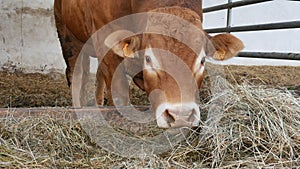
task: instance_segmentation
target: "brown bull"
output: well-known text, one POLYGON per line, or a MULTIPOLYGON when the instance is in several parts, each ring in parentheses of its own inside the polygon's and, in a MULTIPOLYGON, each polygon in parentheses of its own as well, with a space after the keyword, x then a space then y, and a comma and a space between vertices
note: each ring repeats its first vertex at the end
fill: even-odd
MULTIPOLYGON (((133 77, 133 81, 142 89, 147 93, 156 117, 158 126, 164 128, 186 126, 198 126, 200 119, 200 112, 197 103, 198 88, 200 88, 203 79, 205 60, 206 56, 218 60, 222 60, 230 58, 237 54, 244 47, 242 42, 231 34, 221 34, 212 37, 206 34, 202 28, 202 0, 122 0, 118 1, 106 0, 55 0, 55 15, 58 32, 64 56, 67 66, 66 74, 69 84, 73 86, 80 84, 79 89, 84 90, 84 83, 78 83, 75 81, 71 84, 72 80, 77 74, 73 74, 76 61, 79 55, 79 53, 84 56, 96 56, 100 59, 97 74, 96 101, 99 105, 103 105, 104 91, 105 84, 107 91, 108 104, 126 105, 129 101, 126 92, 129 85, 126 76, 128 74, 133 77), (150 13, 146 19, 128 24, 132 27, 142 28, 149 33, 144 33, 137 35, 125 26, 112 29, 110 33, 93 35, 97 31, 114 20, 118 19, 125 16, 144 12, 150 13), (100 57, 102 51, 104 45, 111 50, 104 57, 100 57), (84 45, 90 38, 92 39, 92 43, 85 46, 85 52, 80 52, 84 45), (117 69, 122 71, 121 75, 113 77, 117 69), (189 23, 195 27, 197 31, 191 31, 189 23), (117 96, 115 99, 113 95, 117 96)), ((84 81, 88 71, 88 67, 82 66, 83 74, 80 79, 84 81)))

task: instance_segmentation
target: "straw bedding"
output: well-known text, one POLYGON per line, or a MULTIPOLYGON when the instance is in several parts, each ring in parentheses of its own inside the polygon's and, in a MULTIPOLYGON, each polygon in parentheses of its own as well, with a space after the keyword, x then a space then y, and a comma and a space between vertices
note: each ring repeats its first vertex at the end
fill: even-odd
MULTIPOLYGON (((14 109, 5 110, 9 112, 1 118, 0 133, 0 166, 12 168, 35 168, 57 168, 70 167, 84 168, 88 167, 99 168, 195 168, 203 167, 214 168, 229 168, 286 167, 299 167, 300 143, 300 99, 285 89, 277 89, 253 86, 246 84, 232 86, 222 82, 222 86, 227 85, 227 91, 213 97, 208 103, 201 105, 202 113, 206 118, 198 129, 191 129, 184 140, 173 146, 170 151, 159 154, 147 154, 141 158, 126 158, 104 150, 89 138, 88 134, 83 130, 79 122, 72 118, 68 118, 69 113, 63 119, 50 116, 14 116, 14 109), (227 97, 221 104, 222 109, 218 109, 219 103, 218 98, 227 97), (213 111, 213 117, 207 113, 213 111)), ((123 134, 137 138, 150 137, 148 132, 164 132, 153 125, 145 128, 141 135, 123 131, 123 134)), ((114 125, 114 130, 118 132, 118 126, 114 125)), ((50 110, 45 109, 45 114, 50 110)))
MULTIPOLYGON (((167 151, 147 153, 142 156, 128 158, 102 147, 85 129, 83 124, 74 115, 70 109, 64 108, 45 108, 34 111, 30 109, 21 109, 7 108, 1 109, 0 115, 0 167, 7 168, 261 168, 300 168, 300 99, 297 87, 273 87, 267 84, 256 85, 256 80, 250 79, 242 81, 237 80, 232 84, 232 80, 216 77, 214 81, 204 85, 214 85, 213 92, 201 91, 202 93, 211 96, 205 101, 201 102, 200 106, 203 119, 198 129, 177 129, 183 137, 176 144, 172 144, 167 151), (32 111, 30 117, 28 111, 32 111)), ((102 137, 107 137, 112 130, 125 136, 141 140, 148 140, 166 131, 156 128, 155 122, 148 124, 137 124, 123 119, 113 108, 106 109, 106 120, 111 128, 103 128, 107 134, 102 137)), ((165 145, 169 142, 161 142, 161 145, 165 145)), ((164 137, 169 137, 166 133, 164 137)))

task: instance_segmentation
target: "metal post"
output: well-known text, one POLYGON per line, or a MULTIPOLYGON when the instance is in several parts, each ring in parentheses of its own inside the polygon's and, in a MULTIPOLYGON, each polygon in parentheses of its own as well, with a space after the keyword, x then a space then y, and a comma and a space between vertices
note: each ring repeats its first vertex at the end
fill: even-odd
POLYGON ((231 22, 232 12, 232 7, 230 6, 232 2, 232 0, 228 0, 228 4, 227 15, 227 26, 226 24, 227 29, 227 33, 230 33, 231 22))

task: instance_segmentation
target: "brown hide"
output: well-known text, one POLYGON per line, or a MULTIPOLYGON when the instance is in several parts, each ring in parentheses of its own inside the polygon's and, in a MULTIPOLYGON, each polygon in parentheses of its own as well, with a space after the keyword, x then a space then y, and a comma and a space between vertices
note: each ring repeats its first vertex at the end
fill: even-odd
MULTIPOLYGON (((80 52, 84 44, 91 36, 95 32, 110 22, 121 17, 138 12, 147 12, 151 10, 163 7, 179 6, 182 7, 189 8, 197 13, 202 20, 202 0, 167 0, 163 1, 159 0, 120 0, 116 1, 108 0, 55 0, 54 7, 54 11, 58 33, 62 48, 64 58, 67 65, 66 74, 69 85, 71 85, 73 72, 74 72, 75 63, 80 52)), ((105 77, 96 77, 99 79, 105 79, 108 90, 110 89, 111 76, 113 75, 116 65, 119 65, 120 61, 114 54, 110 53, 102 62, 102 66, 100 66, 97 74, 105 77), (108 67, 110 70, 103 70, 102 67, 108 67), (110 56, 116 59, 109 58, 109 56, 110 56)), ((133 79, 139 87, 143 88, 142 74, 139 74, 133 79)), ((103 97, 101 93, 102 89, 95 94, 98 96, 97 103, 102 104, 103 102, 103 97)), ((97 56, 91 45, 89 52, 85 55, 97 56)), ((109 104, 113 104, 110 94, 108 92, 108 100, 109 104)), ((83 68, 85 71, 89 68, 83 68)), ((122 82, 126 82, 124 78, 122 82)), ((100 81, 100 85, 102 85, 100 81)))
POLYGON ((152 107, 156 114, 158 126, 162 128, 188 126, 194 126, 199 124, 200 116, 200 112, 197 102, 197 88, 201 86, 203 78, 204 65, 206 56, 218 60, 223 60, 231 58, 244 48, 243 43, 237 38, 230 34, 224 34, 213 36, 207 35, 202 28, 202 0, 120 0, 116 1, 112 0, 55 0, 55 16, 58 33, 62 48, 63 53, 67 66, 66 73, 69 84, 72 88, 73 103, 75 107, 85 105, 86 98, 80 96, 85 96, 86 87, 84 82, 88 81, 89 67, 89 56, 97 56, 100 63, 97 70, 96 103, 100 105, 104 104, 104 89, 106 85, 107 93, 108 105, 126 105, 129 103, 127 90, 129 86, 126 74, 132 76, 133 80, 141 89, 146 91, 152 104, 152 107), (172 20, 163 23, 160 17, 153 27, 167 26, 167 28, 160 29, 165 36, 145 33, 140 36, 128 31, 131 27, 151 29, 151 14, 155 15, 153 12, 172 14, 164 17, 172 17, 176 16, 190 23, 198 29, 194 35, 187 25, 179 21, 177 26, 172 20), (135 22, 128 21, 123 27, 111 28, 110 34, 104 35, 98 33, 94 37, 94 33, 113 21, 125 16, 148 11, 149 19, 135 22), (84 63, 80 65, 81 74, 74 73, 75 65, 81 53, 84 63), (175 39, 171 36, 174 32, 191 42, 192 46, 184 44, 180 39, 175 39), (178 77, 174 79, 167 71, 155 70, 156 66, 168 69, 178 77), (171 55, 176 55, 180 60, 173 63, 161 55, 172 57, 171 55), (101 55, 102 50, 101 46, 105 46, 111 49, 102 59, 101 55), (157 51, 152 52, 152 48, 161 49, 172 54, 157 51), (132 36, 125 39, 119 38, 124 36, 124 32, 128 33, 132 36), (115 73, 118 68, 122 73, 116 78, 115 73), (150 51, 151 56, 147 62, 146 53, 150 51), (178 62, 183 62, 187 69, 183 68, 178 62), (118 98, 112 98, 114 94, 118 94, 118 98), (142 71, 135 75, 137 69, 142 71), (84 52, 80 52, 85 44, 84 52), (139 57, 135 57, 137 51, 139 57), (153 64, 151 58, 154 60, 153 64))
POLYGON ((56 25, 59 27, 65 27, 79 40, 84 44, 92 34, 99 29, 110 22, 121 17, 135 13, 142 12, 147 12, 158 8, 167 7, 177 6, 181 7, 188 8, 194 11, 199 15, 202 21, 202 1, 200 0, 138 0, 118 0, 117 2, 112 0, 55 0, 55 16, 61 16, 56 18, 56 22, 61 24, 56 25))

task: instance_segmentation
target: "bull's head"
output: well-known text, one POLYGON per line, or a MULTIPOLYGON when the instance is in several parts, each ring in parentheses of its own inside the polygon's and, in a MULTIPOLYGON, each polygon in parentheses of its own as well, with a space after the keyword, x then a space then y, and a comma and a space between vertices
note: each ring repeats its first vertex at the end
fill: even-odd
POLYGON ((200 19, 197 14, 187 9, 177 8, 168 9, 164 8, 155 12, 167 13, 172 15, 164 15, 158 18, 154 18, 149 17, 146 29, 149 33, 145 33, 141 36, 133 36, 125 39, 116 45, 116 39, 121 39, 127 35, 135 35, 131 32, 121 30, 113 33, 106 39, 105 43, 108 47, 112 48, 115 53, 122 57, 135 57, 134 53, 139 53, 139 58, 143 68, 143 82, 142 87, 147 93, 156 117, 158 126, 162 128, 177 127, 188 126, 186 127, 198 126, 200 121, 200 112, 198 104, 198 89, 200 88, 204 75, 205 59, 208 57, 218 60, 222 60, 230 58, 237 54, 243 47, 243 43, 237 38, 229 34, 225 34, 217 35, 212 37, 207 35, 202 28, 200 19), (190 23, 197 28, 196 32, 191 31, 183 22, 175 24, 173 17, 177 16, 190 23), (161 26, 157 23, 163 23, 161 26))

